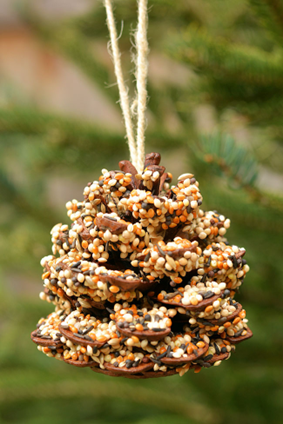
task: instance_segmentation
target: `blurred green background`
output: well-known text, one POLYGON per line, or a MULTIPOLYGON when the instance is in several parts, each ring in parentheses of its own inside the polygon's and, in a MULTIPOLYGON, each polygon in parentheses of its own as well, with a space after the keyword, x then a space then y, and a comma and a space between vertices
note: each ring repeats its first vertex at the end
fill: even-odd
MULTIPOLYGON (((247 249, 246 257, 251 269, 237 298, 246 307, 254 338, 239 346, 233 357, 218 368, 157 380, 131 381, 98 375, 87 369, 78 369, 48 358, 38 352, 29 335, 39 319, 52 311, 52 305, 39 301, 38 294, 42 288, 40 258, 50 252, 50 228, 58 222, 68 222, 64 204, 71 198, 82 199, 82 190, 87 182, 98 178, 101 168, 116 169, 119 161, 128 157, 112 64, 107 51, 108 38, 104 10, 99 0, 22 1, 0 0, 0 275, 0 422, 4 424, 111 423, 135 424, 278 423, 283 414, 282 323, 283 314, 282 249, 283 220, 283 0, 240 0, 236 1, 208 0, 149 0, 149 95, 146 152, 161 151, 163 164, 176 177, 186 171, 194 172, 200 183, 206 209, 216 209, 231 218, 232 225, 227 236, 231 242, 247 249)), ((118 28, 124 23, 120 43, 126 78, 134 96, 130 35, 136 24, 136 0, 115 1, 118 28)))

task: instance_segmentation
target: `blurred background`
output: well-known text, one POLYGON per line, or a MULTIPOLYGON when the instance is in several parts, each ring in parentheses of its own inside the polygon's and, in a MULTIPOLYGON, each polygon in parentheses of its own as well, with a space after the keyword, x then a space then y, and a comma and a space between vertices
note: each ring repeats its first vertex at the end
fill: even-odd
MULTIPOLYGON (((100 0, 35 0, 26 1, 0 0, 0 335, 0 422, 4 424, 118 423, 129 424, 157 424, 278 423, 283 412, 282 326, 283 296, 282 272, 283 190, 283 0, 243 0, 224 2, 220 0, 150 0, 149 27, 150 54, 149 59, 147 152, 158 151, 162 154, 162 163, 175 177, 184 172, 194 172, 200 183, 205 209, 216 209, 232 219, 228 239, 247 250, 246 257, 251 269, 237 298, 246 308, 254 338, 239 346, 233 357, 218 368, 157 380, 131 381, 98 375, 87 369, 76 369, 39 353, 29 337, 39 319, 53 311, 53 306, 38 299, 42 287, 40 258, 51 252, 50 229, 58 222, 68 223, 65 208, 66 201, 75 198, 80 201, 85 184, 98 178, 101 168, 117 169, 119 160, 128 158, 112 63, 107 50, 108 37, 103 6, 100 0)), ((115 4, 118 32, 123 28, 120 44, 126 78, 134 96, 130 36, 136 24, 136 0, 116 0, 115 4)))

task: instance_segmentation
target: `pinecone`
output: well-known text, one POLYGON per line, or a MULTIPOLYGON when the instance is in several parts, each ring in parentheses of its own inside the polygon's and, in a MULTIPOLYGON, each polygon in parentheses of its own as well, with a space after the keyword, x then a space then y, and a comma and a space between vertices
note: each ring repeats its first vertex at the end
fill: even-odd
POLYGON ((247 325, 246 312, 233 298, 249 269, 244 259, 245 249, 229 244, 224 237, 231 221, 215 211, 204 212, 200 207, 202 200, 198 182, 191 173, 181 175, 176 186, 170 186, 173 177, 160 164, 160 156, 157 152, 146 155, 144 170, 140 175, 129 161, 120 161, 120 171, 108 171, 103 169, 99 180, 88 184, 84 191, 84 202, 74 200, 67 203, 68 215, 73 222, 69 230, 67 225, 57 224, 52 230, 52 255, 42 258, 44 289, 39 297, 55 305, 55 311, 45 319, 41 319, 31 337, 41 351, 47 355, 80 367, 90 367, 93 371, 113 376, 123 376, 129 378, 147 378, 167 376, 177 373, 181 376, 191 368, 197 373, 204 367, 218 366, 222 360, 228 359, 235 348, 235 344, 252 336, 252 332, 247 325))

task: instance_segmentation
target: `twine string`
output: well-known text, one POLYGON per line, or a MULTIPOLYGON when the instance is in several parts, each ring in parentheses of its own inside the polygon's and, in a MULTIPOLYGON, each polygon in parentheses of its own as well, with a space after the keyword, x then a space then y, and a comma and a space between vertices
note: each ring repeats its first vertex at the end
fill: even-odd
POLYGON ((146 118, 145 114, 147 101, 147 89, 146 89, 148 69, 148 62, 147 58, 148 54, 147 29, 148 23, 147 4, 147 0, 138 0, 138 22, 137 29, 135 33, 136 59, 136 69, 135 73, 136 79, 136 98, 133 103, 132 110, 137 109, 137 115, 136 140, 134 134, 134 127, 131 115, 131 111, 128 93, 129 91, 125 84, 122 71, 121 60, 121 54, 119 50, 117 34, 111 0, 104 0, 107 17, 107 24, 110 36, 110 43, 114 66, 119 92, 121 109, 123 114, 131 161, 136 168, 138 172, 142 172, 144 165, 145 147, 144 149, 145 139, 146 118))
POLYGON ((140 173, 143 169, 145 152, 144 150, 145 138, 146 118, 145 114, 146 110, 147 96, 147 89, 146 89, 148 69, 148 62, 147 58, 148 54, 147 29, 148 23, 147 4, 147 0, 138 0, 138 24, 135 36, 135 41, 137 53, 136 62, 136 77, 137 99, 137 131, 136 135, 137 151, 137 168, 140 173))
POLYGON ((126 135, 130 152, 130 157, 131 161, 136 168, 137 164, 137 153, 133 125, 131 117, 130 106, 128 94, 128 88, 125 83, 122 70, 121 61, 121 54, 119 49, 117 33, 113 11, 111 0, 104 0, 104 5, 106 10, 107 20, 107 24, 110 36, 110 45, 113 59, 115 75, 116 76, 119 92, 120 100, 120 104, 124 120, 126 132, 126 135))

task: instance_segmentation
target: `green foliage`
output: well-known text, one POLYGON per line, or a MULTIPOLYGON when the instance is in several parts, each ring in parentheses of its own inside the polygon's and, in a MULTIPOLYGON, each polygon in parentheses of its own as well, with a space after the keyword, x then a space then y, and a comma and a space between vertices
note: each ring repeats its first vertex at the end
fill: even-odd
POLYGON ((283 5, 277 0, 249 0, 250 3, 259 19, 260 24, 267 30, 267 34, 276 42, 282 44, 283 40, 283 5))
POLYGON ((266 53, 260 50, 247 45, 237 45, 211 36, 205 31, 192 26, 180 36, 172 39, 172 45, 170 50, 176 59, 182 61, 190 63, 200 72, 210 73, 215 78, 223 80, 232 83, 242 83, 267 87, 282 87, 283 79, 282 74, 283 64, 283 60, 280 54, 276 53, 266 53))
MULTIPOLYGON (((151 0, 150 5, 149 39, 152 57, 166 55, 178 70, 186 71, 184 77, 162 79, 163 62, 160 66, 160 78, 149 76, 149 120, 146 145, 146 151, 161 151, 168 166, 195 172, 207 209, 216 209, 231 218, 232 226, 227 235, 230 241, 246 248, 248 262, 251 268, 239 297, 247 310, 254 338, 239 348, 231 360, 217 368, 170 379, 136 382, 96 375, 89 370, 75 369, 39 354, 28 337, 38 319, 51 311, 51 306, 38 300, 37 295, 41 288, 39 259, 50 252, 50 228, 58 222, 67 222, 63 202, 58 207, 51 202, 50 180, 57 185, 63 177, 67 190, 78 185, 83 189, 85 183, 98 177, 101 168, 116 169, 119 160, 129 157, 123 133, 112 129, 110 125, 95 125, 88 121, 41 110, 9 81, 0 80, 0 234, 0 325, 1 337, 0 422, 4 424, 90 423, 157 424, 209 423, 254 424, 277 423, 282 413, 282 317, 283 313, 282 262, 283 208, 282 193, 275 192, 271 184, 263 184, 262 169, 268 173, 276 171, 279 181, 283 173, 283 0, 240 0, 233 2, 218 0, 151 0), (209 105, 215 113, 213 131, 198 123, 195 115, 203 105, 209 105), (236 134, 245 130, 248 135, 241 138, 236 134), (233 124, 237 119, 244 123, 235 128, 233 124), (28 283, 38 279, 38 287, 28 283)), ((118 94, 111 62, 106 60, 104 54, 108 37, 103 6, 96 3, 86 15, 54 22, 39 19, 31 8, 21 8, 23 19, 38 41, 68 59, 116 106, 118 94)), ((120 42, 125 73, 133 95, 129 35, 136 23, 136 3, 131 0, 115 1, 118 27, 123 19, 124 27, 120 42)))
POLYGON ((257 126, 262 129, 266 129, 266 143, 271 140, 282 143, 282 119, 278 118, 282 109, 283 79, 283 39, 282 1, 264 0, 251 0, 248 8, 230 24, 234 28, 233 32, 223 31, 223 37, 219 37, 219 23, 216 27, 205 25, 192 25, 171 37, 167 47, 170 55, 178 60, 188 63, 201 76, 198 87, 195 91, 201 94, 203 101, 211 102, 221 114, 228 108, 232 109, 248 118, 251 126, 257 126))
POLYGON ((256 160, 248 153, 246 149, 240 146, 237 146, 234 140, 231 136, 224 136, 219 133, 206 136, 202 134, 199 144, 199 157, 214 168, 214 172, 220 173, 220 175, 225 176, 230 180, 230 186, 237 188, 253 188, 258 175, 256 160))

